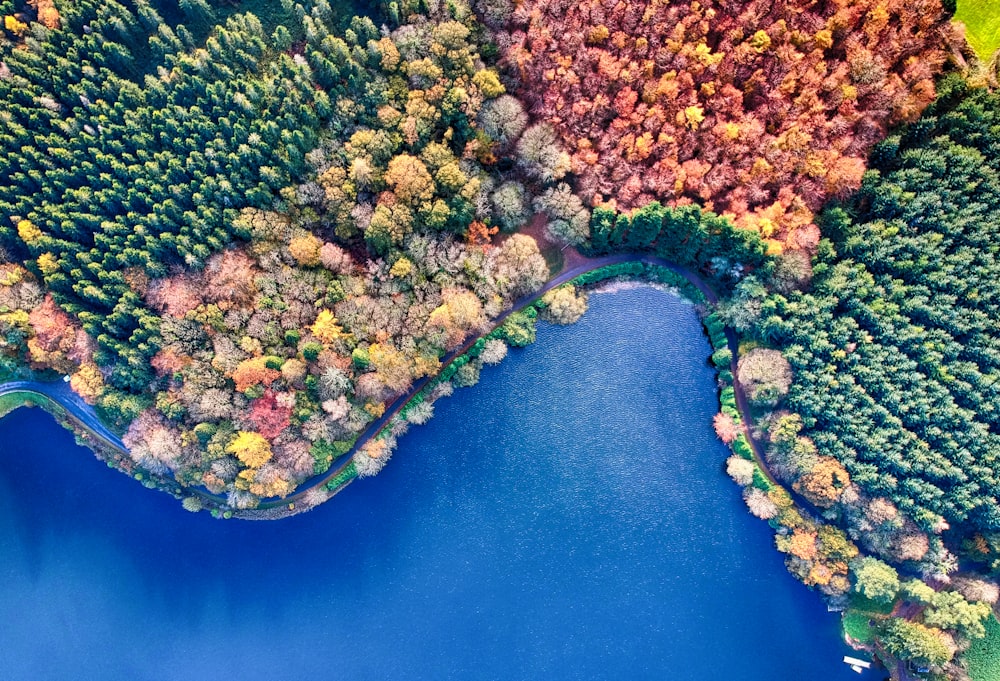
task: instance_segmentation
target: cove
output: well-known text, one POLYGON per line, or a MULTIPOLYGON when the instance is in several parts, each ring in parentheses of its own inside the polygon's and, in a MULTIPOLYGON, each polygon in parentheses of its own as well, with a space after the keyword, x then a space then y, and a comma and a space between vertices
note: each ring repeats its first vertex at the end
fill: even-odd
POLYGON ((215 674, 261 679, 502 679, 841 680, 860 678, 845 667, 837 617, 785 572, 766 524, 747 515, 737 489, 721 472, 727 451, 715 438, 709 422, 718 407, 708 347, 692 307, 671 293, 642 287, 591 297, 591 311, 572 327, 539 326, 538 343, 485 370, 480 384, 438 404, 433 421, 403 437, 392 461, 376 479, 355 482, 335 499, 305 515, 270 523, 224 522, 183 511, 175 501, 104 467, 40 410, 18 410, 0 424, 0 679, 203 679, 215 674))

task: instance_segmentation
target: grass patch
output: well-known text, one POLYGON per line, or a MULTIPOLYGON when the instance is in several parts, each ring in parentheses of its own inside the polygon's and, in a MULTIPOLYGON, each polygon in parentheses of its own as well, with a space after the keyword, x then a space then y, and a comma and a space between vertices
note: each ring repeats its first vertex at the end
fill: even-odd
POLYGON ((869 623, 871 619, 870 615, 852 610, 850 610, 844 613, 842 620, 842 627, 845 634, 856 641, 863 643, 871 642, 874 638, 874 634, 869 623))
POLYGON ((872 600, 856 592, 851 592, 849 599, 850 610, 869 615, 886 615, 890 614, 893 608, 893 603, 886 604, 878 601, 872 600))
POLYGON ((963 22, 966 27, 966 33, 968 41, 982 61, 988 61, 996 50, 1000 47, 1000 4, 995 0, 958 0, 958 6, 954 19, 963 22))
POLYGON ((40 404, 39 399, 31 393, 21 392, 15 392, 0 396, 0 417, 5 416, 16 409, 23 406, 36 406, 40 404))
POLYGON ((973 641, 970 647, 964 655, 972 681, 1000 681, 1000 623, 992 614, 985 624, 986 634, 984 638, 973 641))

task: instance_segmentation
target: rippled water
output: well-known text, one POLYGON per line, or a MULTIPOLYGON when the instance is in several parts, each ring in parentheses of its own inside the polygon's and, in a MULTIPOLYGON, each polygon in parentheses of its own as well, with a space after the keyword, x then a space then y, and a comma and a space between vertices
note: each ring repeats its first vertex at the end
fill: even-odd
POLYGON ((592 297, 592 311, 573 328, 540 327, 538 343, 484 373, 481 384, 441 403, 431 424, 407 434, 392 462, 376 479, 355 483, 336 499, 309 514, 274 523, 222 522, 184 512, 178 503, 103 467, 39 410, 19 410, 0 425, 0 679, 248 679, 640 679, 769 681, 858 679, 842 664, 837 622, 817 598, 786 575, 765 524, 746 515, 736 487, 721 473, 726 453, 709 426, 717 404, 706 343, 691 307, 665 292, 643 288, 592 297))

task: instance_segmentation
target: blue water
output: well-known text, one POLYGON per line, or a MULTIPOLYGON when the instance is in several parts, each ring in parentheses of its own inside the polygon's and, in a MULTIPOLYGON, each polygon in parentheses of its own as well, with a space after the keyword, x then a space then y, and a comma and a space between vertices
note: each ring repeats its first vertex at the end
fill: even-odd
POLYGON ((708 425, 717 406, 712 373, 704 361, 709 349, 690 306, 665 292, 643 288, 592 297, 591 312, 575 327, 540 327, 538 343, 485 372, 480 384, 440 403, 431 424, 407 434, 390 465, 377 478, 354 484, 333 501, 303 516, 273 523, 225 522, 183 511, 177 502, 104 467, 39 410, 19 410, 0 423, 0 678, 5 681, 57 679, 277 679, 635 679, 777 681, 858 679, 842 664, 837 622, 818 599, 786 574, 765 524, 750 517, 721 469, 726 455, 708 425))

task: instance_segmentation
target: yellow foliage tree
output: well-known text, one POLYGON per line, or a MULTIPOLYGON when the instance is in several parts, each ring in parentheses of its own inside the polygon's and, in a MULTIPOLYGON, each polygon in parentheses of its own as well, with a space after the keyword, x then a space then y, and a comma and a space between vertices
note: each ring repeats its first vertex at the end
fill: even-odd
POLYGON ((28 31, 28 25, 20 21, 14 15, 4 15, 4 25, 5 29, 19 36, 23 35, 28 31))
POLYGON ((30 244, 36 241, 43 236, 41 230, 29 220, 23 219, 18 222, 17 227, 18 235, 26 244, 30 244))
POLYGON ((240 431, 226 447, 226 451, 235 455, 242 463, 250 468, 259 468, 271 459, 272 453, 269 442, 261 434, 251 431, 240 431))
POLYGON ((473 77, 473 82, 480 90, 485 97, 490 99, 498 97, 506 92, 495 71, 491 69, 483 69, 476 72, 473 77))
POLYGON ((390 160, 385 176, 385 180, 393 189, 397 197, 402 201, 413 204, 430 200, 433 196, 435 189, 434 181, 423 162, 416 157, 406 154, 400 154, 390 160))
POLYGON ((390 270, 390 275, 397 278, 403 278, 410 274, 413 268, 413 265, 411 261, 405 257, 400 257, 392 266, 390 270))
POLYGON ((332 311, 324 309, 319 312, 316 319, 310 328, 313 334, 323 343, 331 343, 342 337, 344 333, 342 328, 338 323, 332 311))
POLYGON ((413 377, 412 363, 405 354, 390 344, 375 343, 369 346, 369 356, 371 364, 375 369, 378 376, 387 387, 394 392, 399 393, 403 392, 410 387, 413 377))
POLYGON ((58 270, 58 262, 56 258, 52 253, 47 252, 40 255, 37 260, 37 264, 43 275, 49 275, 58 270))
POLYGON ((323 246, 323 242, 312 234, 305 234, 294 237, 291 241, 288 248, 290 253, 299 265, 309 267, 314 267, 320 265, 320 250, 323 246))
POLYGON ((78 371, 71 376, 70 385, 73 391, 80 395, 87 403, 94 404, 103 391, 104 384, 103 376, 97 366, 90 362, 85 362, 80 367, 78 371))
POLYGON ((428 320, 429 325, 439 327, 446 332, 446 345, 450 348, 459 344, 468 335, 470 331, 477 330, 485 324, 486 318, 481 302, 475 294, 467 290, 450 289, 443 292, 443 303, 433 310, 428 320))
POLYGON ((818 459, 814 467, 793 484, 795 490, 821 508, 828 508, 837 502, 844 491, 850 484, 850 477, 848 472, 835 458, 824 456, 818 459))

